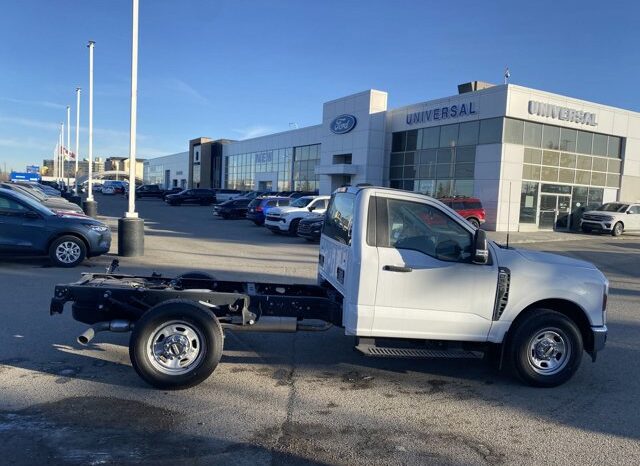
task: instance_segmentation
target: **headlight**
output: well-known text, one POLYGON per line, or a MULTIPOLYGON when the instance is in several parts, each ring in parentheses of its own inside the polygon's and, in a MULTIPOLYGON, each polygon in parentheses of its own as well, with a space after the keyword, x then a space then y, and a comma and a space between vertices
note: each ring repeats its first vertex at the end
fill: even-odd
POLYGON ((88 225, 89 229, 98 232, 104 232, 110 229, 106 226, 96 225, 88 225))

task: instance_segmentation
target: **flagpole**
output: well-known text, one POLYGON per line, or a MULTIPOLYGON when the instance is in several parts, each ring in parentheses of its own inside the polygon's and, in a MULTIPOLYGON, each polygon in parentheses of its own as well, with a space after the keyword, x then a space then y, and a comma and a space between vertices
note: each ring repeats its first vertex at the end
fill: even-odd
POLYGON ((63 178, 64 180, 63 166, 62 159, 63 161, 64 139, 64 122, 61 123, 60 140, 60 151, 58 159, 59 168, 58 171, 58 177, 59 187, 62 188, 63 178))
POLYGON ((87 46, 89 49, 89 132, 88 155, 89 160, 88 163, 88 195, 83 205, 83 209, 86 215, 93 217, 97 217, 97 204, 93 197, 93 58, 95 42, 93 41, 89 41, 87 46))
POLYGON ((78 188, 78 175, 79 153, 79 135, 80 113, 80 98, 81 88, 77 87, 76 89, 77 105, 76 115, 76 119, 75 150, 75 194, 77 197, 79 193, 78 188))
MULTIPOLYGON (((70 122, 70 106, 67 106, 67 154, 71 153, 70 152, 70 127, 71 129, 70 122)), ((70 174, 68 169, 67 172, 67 181, 66 190, 69 191, 70 181, 70 174)), ((66 160, 66 156, 64 161, 63 159, 63 165, 66 160)))
POLYGON ((130 114, 129 172, 129 205, 124 217, 118 220, 118 256, 139 256, 144 255, 144 223, 143 219, 138 218, 138 214, 135 210, 136 137, 137 113, 138 51, 138 22, 139 0, 132 0, 132 44, 131 67, 131 91, 130 114))

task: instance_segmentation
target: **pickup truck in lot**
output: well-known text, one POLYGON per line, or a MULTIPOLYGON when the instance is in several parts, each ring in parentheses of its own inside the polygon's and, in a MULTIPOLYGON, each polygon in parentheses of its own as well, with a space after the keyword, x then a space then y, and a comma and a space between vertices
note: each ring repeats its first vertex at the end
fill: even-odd
POLYGON ((66 302, 72 302, 73 318, 90 326, 77 340, 86 345, 98 331, 133 331, 129 342, 131 363, 139 375, 151 385, 165 389, 185 388, 202 382, 213 372, 221 357, 225 331, 289 332, 325 329, 335 324, 357 340, 356 349, 368 356, 434 358, 492 358, 502 367, 509 367, 522 381, 533 386, 552 387, 568 381, 579 367, 584 350, 595 360, 607 341, 606 312, 608 281, 593 264, 563 256, 510 248, 487 240, 485 231, 475 228, 453 210, 434 199, 416 193, 370 186, 341 188, 332 195, 325 217, 320 244, 317 285, 221 281, 198 271, 173 278, 114 274, 84 273, 78 282, 56 285, 50 311, 52 315, 62 313, 66 302))

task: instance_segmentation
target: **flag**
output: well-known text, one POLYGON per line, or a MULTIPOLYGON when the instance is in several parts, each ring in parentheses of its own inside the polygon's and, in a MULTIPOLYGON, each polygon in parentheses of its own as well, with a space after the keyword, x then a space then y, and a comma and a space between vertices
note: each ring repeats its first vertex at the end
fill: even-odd
POLYGON ((65 147, 64 146, 62 150, 65 159, 66 161, 73 160, 71 161, 75 160, 76 156, 76 154, 65 147))

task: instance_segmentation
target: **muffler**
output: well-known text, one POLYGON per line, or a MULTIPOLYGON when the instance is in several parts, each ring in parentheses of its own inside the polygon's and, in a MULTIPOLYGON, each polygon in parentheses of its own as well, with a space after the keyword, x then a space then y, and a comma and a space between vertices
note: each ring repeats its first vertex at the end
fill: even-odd
POLYGON ((81 334, 77 339, 79 344, 86 345, 94 338, 97 333, 106 331, 117 332, 119 333, 131 331, 134 325, 129 321, 120 319, 110 321, 100 322, 90 327, 81 334))

